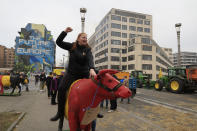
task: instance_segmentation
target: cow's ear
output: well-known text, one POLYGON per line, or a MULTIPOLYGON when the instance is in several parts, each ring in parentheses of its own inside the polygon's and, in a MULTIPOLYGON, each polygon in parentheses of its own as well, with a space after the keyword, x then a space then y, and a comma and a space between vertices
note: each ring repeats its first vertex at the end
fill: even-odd
POLYGON ((103 74, 108 73, 112 75, 118 73, 118 71, 117 70, 109 69, 102 69, 104 70, 100 70, 99 73, 100 76, 105 75, 103 74))

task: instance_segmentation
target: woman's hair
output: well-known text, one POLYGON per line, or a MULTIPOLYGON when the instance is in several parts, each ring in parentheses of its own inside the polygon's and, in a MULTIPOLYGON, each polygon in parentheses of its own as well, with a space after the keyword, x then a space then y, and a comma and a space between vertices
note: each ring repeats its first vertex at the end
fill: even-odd
MULTIPOLYGON (((72 50, 74 50, 77 46, 78 40, 81 35, 85 34, 86 36, 86 33, 79 33, 77 39, 74 43, 71 49, 72 50)), ((90 47, 88 44, 88 42, 87 45, 84 46, 91 48, 90 47)))

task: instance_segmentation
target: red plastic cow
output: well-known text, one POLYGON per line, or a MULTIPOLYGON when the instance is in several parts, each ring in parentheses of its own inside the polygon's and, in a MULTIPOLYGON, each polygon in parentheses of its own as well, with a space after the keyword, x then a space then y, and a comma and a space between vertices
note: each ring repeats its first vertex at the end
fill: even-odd
POLYGON ((68 119, 69 123, 70 131, 74 131, 81 130, 89 131, 91 128, 91 122, 96 118, 100 108, 99 107, 100 102, 105 99, 112 99, 121 97, 122 98, 126 98, 130 96, 131 96, 131 91, 112 76, 112 74, 114 74, 118 72, 119 71, 109 69, 105 69, 100 71, 98 75, 91 79, 81 79, 75 82, 71 85, 66 104, 65 111, 65 117, 68 119))

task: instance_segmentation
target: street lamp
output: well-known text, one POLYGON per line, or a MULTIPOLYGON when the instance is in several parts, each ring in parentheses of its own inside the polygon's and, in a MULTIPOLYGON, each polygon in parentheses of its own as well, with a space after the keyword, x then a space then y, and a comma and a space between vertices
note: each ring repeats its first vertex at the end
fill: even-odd
POLYGON ((86 8, 80 8, 81 19, 82 27, 82 33, 84 33, 85 21, 85 13, 87 12, 86 8))
POLYGON ((178 48, 178 66, 180 67, 181 66, 180 59, 181 54, 180 53, 180 31, 181 23, 177 23, 176 25, 175 23, 175 27, 177 32, 177 34, 178 48))

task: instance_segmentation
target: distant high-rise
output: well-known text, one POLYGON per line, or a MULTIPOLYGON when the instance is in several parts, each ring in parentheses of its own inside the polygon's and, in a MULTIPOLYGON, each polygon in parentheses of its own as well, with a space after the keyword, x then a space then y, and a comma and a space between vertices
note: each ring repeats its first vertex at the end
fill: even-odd
POLYGON ((172 63, 168 57, 165 51, 153 40, 152 23, 152 17, 151 15, 116 9, 112 8, 105 16, 101 21, 96 28, 94 34, 89 38, 88 42, 92 48, 93 56, 94 54, 95 67, 98 69, 104 69, 104 68, 120 70, 130 72, 134 70, 143 70, 150 78, 155 80, 158 76, 160 68, 164 73, 162 74, 167 74, 167 67, 172 66, 172 63))
POLYGON ((42 24, 35 24, 29 23, 25 28, 21 28, 21 31, 19 32, 20 36, 17 36, 15 42, 16 40, 15 51, 17 57, 16 58, 16 62, 20 62, 26 65, 31 65, 35 72, 45 71, 46 72, 51 72, 52 70, 52 68, 55 64, 55 56, 56 46, 50 31, 48 31, 46 27, 42 24))
MULTIPOLYGON (((191 65, 197 65, 197 52, 181 52, 180 61, 181 66, 186 67, 184 66, 191 65)), ((178 53, 173 53, 173 62, 174 66, 178 66, 178 59, 177 61, 178 57, 177 59, 178 53)))
POLYGON ((13 47, 9 48, 8 48, 4 46, 0 45, 0 68, 13 68, 14 64, 15 51, 13 47))

